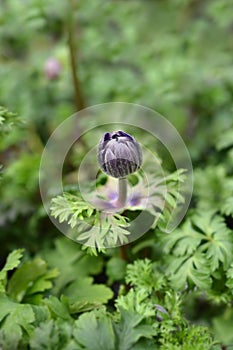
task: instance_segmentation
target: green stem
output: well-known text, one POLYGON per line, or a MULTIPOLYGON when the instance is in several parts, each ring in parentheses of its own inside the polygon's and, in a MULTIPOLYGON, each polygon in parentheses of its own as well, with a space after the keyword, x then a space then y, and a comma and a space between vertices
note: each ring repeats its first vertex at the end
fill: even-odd
POLYGON ((127 198, 127 179, 125 178, 120 178, 118 181, 118 196, 117 203, 116 203, 118 208, 121 208, 125 206, 127 198))
MULTIPOLYGON (((125 206, 127 199, 127 179, 125 178, 122 178, 118 179, 118 198, 116 204, 118 209, 122 208, 125 206)), ((128 245, 124 245, 119 247, 120 255, 122 260, 127 261, 128 261, 128 245)))

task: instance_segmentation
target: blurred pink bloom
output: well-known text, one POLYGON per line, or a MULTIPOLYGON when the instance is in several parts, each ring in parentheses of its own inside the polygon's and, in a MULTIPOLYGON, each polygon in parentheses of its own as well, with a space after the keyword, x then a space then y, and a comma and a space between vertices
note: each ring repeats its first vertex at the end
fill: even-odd
POLYGON ((58 78, 60 74, 61 70, 61 65, 59 61, 55 58, 53 57, 51 57, 47 59, 44 65, 44 71, 45 75, 49 80, 53 80, 58 78))

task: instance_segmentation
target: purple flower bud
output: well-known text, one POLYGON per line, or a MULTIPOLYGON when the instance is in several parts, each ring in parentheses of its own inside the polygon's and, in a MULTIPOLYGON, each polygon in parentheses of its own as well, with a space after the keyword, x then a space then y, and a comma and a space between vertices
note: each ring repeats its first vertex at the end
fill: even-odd
POLYGON ((98 160, 100 167, 102 171, 111 176, 115 178, 122 178, 138 170, 142 163, 142 154, 140 146, 132 136, 122 131, 118 131, 110 133, 109 132, 105 133, 100 142, 98 150, 98 160))
POLYGON ((46 76, 49 80, 53 80, 59 77, 61 70, 61 65, 59 61, 55 58, 51 57, 47 59, 44 66, 44 72, 46 76))

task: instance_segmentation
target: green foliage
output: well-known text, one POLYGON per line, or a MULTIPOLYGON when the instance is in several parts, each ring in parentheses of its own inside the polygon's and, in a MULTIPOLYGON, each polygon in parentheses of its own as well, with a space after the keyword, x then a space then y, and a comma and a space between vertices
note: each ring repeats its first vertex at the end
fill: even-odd
POLYGON ((205 328, 201 326, 193 326, 188 328, 183 331, 182 338, 176 337, 171 333, 164 337, 162 344, 163 345, 159 348, 162 350, 189 350, 193 348, 193 346, 195 346, 195 350, 208 350, 210 349, 213 342, 207 328, 205 328), (182 341, 182 343, 179 342, 182 341))
MULTIPOLYGON (((103 247, 111 247, 128 243, 131 231, 130 220, 124 213, 112 212, 107 213, 99 209, 95 209, 94 204, 93 205, 83 199, 81 193, 77 191, 76 195, 69 193, 64 193, 61 197, 60 195, 52 199, 51 208, 51 215, 58 219, 60 223, 66 222, 73 229, 71 233, 68 232, 67 236, 77 241, 85 244, 85 246, 90 247, 89 251, 96 254, 96 251, 104 251, 103 247)), ((173 211, 183 200, 179 187, 180 182, 184 179, 184 172, 182 169, 166 176, 160 176, 157 174, 149 174, 147 179, 148 183, 149 196, 146 198, 146 190, 144 180, 140 175, 135 175, 138 181, 133 185, 135 192, 140 194, 142 200, 137 205, 128 205, 126 209, 129 211, 147 211, 152 215, 153 219, 152 227, 155 226, 158 220, 161 228, 166 225, 172 215, 173 211)), ((92 203, 98 202, 98 198, 95 199, 93 194, 92 203)), ((89 187, 93 192, 94 184, 89 187)), ((102 186, 108 186, 107 183, 102 186)))
POLYGON ((170 279, 173 286, 178 289, 183 289, 189 284, 199 287, 202 290, 209 290, 212 283, 212 279, 221 268, 226 272, 232 261, 233 238, 231 230, 228 229, 222 217, 210 211, 208 212, 197 212, 185 222, 181 229, 178 229, 170 235, 164 236, 164 253, 169 254, 168 261, 168 265, 166 272, 170 279))
POLYGON ((126 236, 130 233, 121 226, 128 227, 127 218, 117 213, 110 215, 103 215, 87 202, 83 201, 80 193, 76 196, 65 192, 64 196, 58 196, 52 200, 51 213, 55 218, 59 218, 60 223, 66 221, 72 228, 77 227, 75 238, 72 233, 72 238, 80 242, 84 242, 88 246, 93 247, 93 253, 95 253, 95 247, 101 250, 102 247, 116 245, 118 241, 122 244, 127 242, 126 236))
POLYGON ((8 257, 4 266, 0 272, 0 292, 4 292, 6 287, 7 279, 7 272, 12 270, 17 267, 18 267, 19 264, 23 254, 23 249, 19 249, 10 253, 8 257))
POLYGON ((151 261, 147 259, 144 260, 138 260, 132 265, 128 265, 127 268, 127 272, 126 281, 128 284, 135 285, 139 288, 143 288, 146 290, 151 291, 152 288, 155 287, 156 283, 158 283, 158 279, 162 280, 160 275, 155 280, 153 272, 153 267, 151 261))
POLYGON ((54 320, 50 320, 50 321, 46 323, 42 323, 39 327, 37 327, 33 335, 30 340, 30 348, 33 350, 44 350, 48 349, 61 350, 73 350, 77 349, 78 350, 82 347, 78 347, 77 343, 71 338, 72 334, 72 325, 67 322, 55 322, 54 320))
POLYGON ((0 133, 1 137, 5 134, 9 133, 13 128, 13 127, 19 123, 19 119, 16 113, 11 112, 6 108, 2 106, 0 106, 0 133))
POLYGON ((195 189, 194 193, 197 197, 198 201, 198 205, 200 209, 209 211, 210 210, 220 211, 223 215, 233 215, 232 197, 233 195, 233 183, 232 176, 227 174, 227 168, 222 164, 213 166, 212 164, 204 169, 197 169, 195 172, 195 189))
POLYGON ((217 341, 225 345, 231 344, 233 340, 232 329, 233 318, 233 314, 231 309, 227 309, 223 314, 213 319, 213 327, 216 337, 217 341))
POLYGON ((8 350, 13 349, 18 349, 19 342, 24 337, 24 341, 28 339, 33 330, 32 324, 35 320, 35 316, 32 307, 29 305, 19 304, 13 301, 6 296, 2 294, 0 296, 0 321, 3 322, 0 333, 0 344, 4 346, 4 349, 8 350))
POLYGON ((117 343, 117 348, 125 350, 129 350, 134 348, 134 344, 137 343, 140 338, 147 338, 151 339, 155 333, 152 326, 146 324, 145 319, 146 315, 140 315, 136 313, 132 312, 119 308, 120 314, 120 320, 119 325, 115 325, 116 332, 118 336, 117 343))
MULTIPOLYGON (((86 270, 81 272, 78 279, 74 278, 73 283, 69 283, 73 280, 68 280, 69 284, 64 290, 65 295, 61 296, 60 300, 55 296, 48 296, 48 291, 51 291, 53 287, 51 280, 58 277, 58 269, 49 269, 46 262, 40 258, 34 258, 23 263, 19 266, 23 251, 19 249, 11 253, 8 257, 5 265, 0 273, 1 282, 2 284, 0 296, 0 320, 1 324, 0 337, 0 344, 6 349, 17 349, 30 341, 32 348, 43 348, 51 344, 51 348, 60 348, 59 345, 72 347, 77 346, 73 339, 70 343, 70 336, 73 331, 70 324, 73 320, 71 315, 98 307, 107 302, 113 295, 112 291, 106 286, 94 284, 92 277, 85 277, 90 271, 95 272, 100 268, 86 264, 86 270), (7 272, 15 269, 17 268, 9 279, 7 277, 7 272)), ((62 245, 63 249, 62 254, 66 251, 72 252, 72 246, 69 241, 67 246, 62 245)), ((93 262, 94 257, 86 256, 81 252, 78 252, 85 258, 93 262)), ((72 269, 77 272, 77 264, 72 269)), ((69 262, 73 259, 75 264, 74 253, 69 262)), ((78 268, 82 268, 83 260, 78 268)), ((77 260, 77 250, 75 253, 77 260)), ((68 272, 65 268, 64 273, 68 272)), ((59 240, 57 245, 59 248, 59 240)))
POLYGON ((218 136, 216 144, 216 147, 218 151, 225 150, 233 146, 233 127, 229 127, 231 128, 225 129, 223 133, 218 136))
POLYGON ((127 262, 118 257, 114 257, 113 255, 113 257, 109 259, 106 265, 106 273, 108 276, 111 284, 114 281, 120 281, 124 279, 126 270, 127 262))
POLYGON ((88 277, 86 276, 99 274, 102 270, 103 265, 103 261, 101 257, 90 256, 86 254, 82 251, 80 246, 69 240, 65 238, 59 238, 54 241, 55 248, 44 249, 43 254, 44 257, 52 267, 56 268, 57 267, 60 273, 56 279, 54 283, 53 292, 59 295, 64 291, 66 287, 74 282, 79 278, 88 277))
POLYGON ((67 287, 64 293, 68 298, 70 305, 70 313, 77 313, 83 311, 89 310, 100 306, 105 303, 114 296, 113 295, 112 291, 107 287, 103 285, 92 285, 93 279, 89 277, 85 277, 87 278, 78 279, 67 287))
POLYGON ((119 296, 117 300, 117 308, 121 311, 130 312, 135 315, 141 315, 143 320, 145 329, 152 332, 154 339, 154 346, 160 349, 189 349, 191 345, 195 341, 195 347, 199 349, 209 349, 213 341, 208 328, 189 324, 182 314, 183 300, 182 295, 175 292, 165 279, 159 289, 155 282, 158 275, 156 268, 152 268, 152 263, 148 259, 135 261, 133 265, 128 265, 126 280, 130 283, 133 288, 125 295, 119 296), (142 271, 146 271, 144 277, 142 271), (144 278, 146 278, 146 284, 144 278))
POLYGON ((112 323, 110 318, 106 314, 101 311, 98 312, 94 311, 93 312, 87 313, 81 316, 75 323, 74 336, 78 343, 83 347, 92 350, 98 349, 103 350, 115 350, 115 344, 114 333, 112 323))
MULTIPOLYGON (((0 88, 1 104, 7 107, 0 107, 0 227, 1 234, 0 301, 0 348, 7 350, 27 349, 40 350, 118 349, 123 350, 218 350, 232 346, 233 317, 232 312, 233 278, 233 135, 232 112, 233 91, 232 66, 232 0, 110 1, 106 2, 79 0, 60 2, 58 7, 56 0, 17 1, 1 1, 0 22, 0 88), (174 171, 174 163, 164 148, 138 128, 135 137, 157 156, 164 175, 154 162, 149 170, 148 185, 140 174, 129 178, 131 189, 154 189, 147 204, 141 202, 115 215, 104 217, 92 202, 84 202, 77 188, 77 171, 88 148, 93 146, 95 141, 87 133, 68 155, 63 168, 64 193, 53 199, 52 214, 72 228, 68 235, 74 242, 63 237, 58 238, 56 228, 52 226, 41 204, 38 182, 40 158, 47 140, 57 126, 80 108, 110 101, 125 101, 148 106, 162 114, 173 123, 184 139, 193 161, 195 186, 191 206, 181 226, 169 234, 162 232, 174 212, 182 201, 184 170, 174 171), (119 248, 103 249, 107 244, 113 247, 119 243, 127 243, 135 227, 131 224, 134 217, 145 210, 151 223, 147 233, 137 241, 119 248), (53 58, 61 65, 59 70, 52 79, 45 70, 49 58, 53 58), (86 249, 76 243, 79 239, 89 245, 86 249)), ((101 174, 91 186, 89 174, 85 172, 83 176, 92 193, 95 187, 107 189, 110 183, 101 174)), ((88 116, 79 120, 79 131, 91 129, 94 121, 88 116)), ((96 144, 103 130, 95 128, 96 144)), ((118 121, 109 114, 109 124, 118 121)), ((102 124, 102 114, 97 121, 102 124)))
POLYGON ((52 289, 52 284, 51 280, 57 277, 58 273, 58 269, 49 269, 46 262, 39 258, 35 258, 34 260, 26 262, 17 269, 12 276, 9 281, 7 291, 8 295, 18 302, 24 302, 30 300, 31 303, 36 302, 40 296, 47 290, 52 289))
POLYGON ((72 228, 76 226, 78 220, 87 220, 94 214, 95 208, 88 203, 83 201, 81 196, 76 196, 68 193, 64 193, 64 195, 52 199, 51 213, 55 218, 59 218, 60 223, 67 221, 72 228))

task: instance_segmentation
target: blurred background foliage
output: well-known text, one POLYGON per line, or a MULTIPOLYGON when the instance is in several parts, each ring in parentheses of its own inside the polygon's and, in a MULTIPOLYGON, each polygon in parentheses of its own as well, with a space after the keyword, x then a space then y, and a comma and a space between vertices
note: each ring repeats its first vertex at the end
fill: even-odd
MULTIPOLYGON (((54 0, 1 0, 0 8, 0 105, 5 106, 0 109, 0 225, 1 263, 13 248, 26 247, 28 256, 40 253, 54 266, 62 254, 58 248, 52 248, 54 238, 60 235, 46 217, 41 202, 38 183, 40 157, 46 142, 56 126, 76 111, 86 107, 101 103, 119 101, 141 104, 154 109, 171 121, 181 134, 190 152, 194 166, 195 184, 191 213, 196 208, 202 210, 213 210, 221 214, 229 229, 233 229, 233 184, 232 180, 233 170, 233 54, 233 0, 118 0, 102 1, 70 0, 58 2, 54 0)), ((111 282, 124 276, 125 263, 117 257, 111 257, 111 251, 107 259, 106 271, 111 282)), ((100 274, 104 258, 99 256, 96 271, 90 268, 90 274, 100 274)), ((141 255, 137 254, 146 243, 140 242, 131 252, 131 259, 141 255)), ((158 253, 157 247, 151 244, 151 258, 158 253)), ((85 151, 84 145, 79 154, 80 160, 85 151)), ((57 291, 63 285, 58 278, 57 291)), ((222 323, 217 320, 216 324, 219 330, 222 323)), ((67 167, 66 175, 74 169, 67 167)), ((91 125, 91 119, 82 122, 91 125)), ((72 269, 71 280, 76 273, 72 269)))

